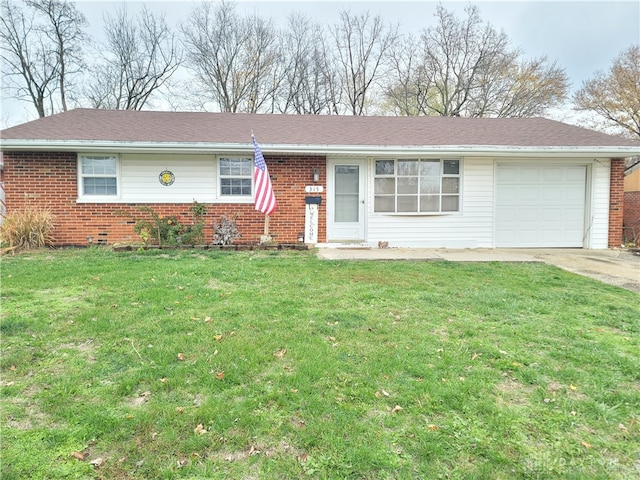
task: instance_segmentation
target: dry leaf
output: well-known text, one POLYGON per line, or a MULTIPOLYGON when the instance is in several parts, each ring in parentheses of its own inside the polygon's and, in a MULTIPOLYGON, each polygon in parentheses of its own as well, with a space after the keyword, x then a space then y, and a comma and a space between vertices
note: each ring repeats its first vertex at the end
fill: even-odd
POLYGON ((618 428, 623 431, 627 432, 628 431, 627 427, 624 424, 620 423, 619 422, 618 428))
POLYGON ((162 383, 166 383, 168 380, 168 378, 164 377, 159 380, 162 383))
POLYGON ((215 334, 213 338, 217 341, 220 341, 223 337, 223 335, 219 334, 216 335, 215 334))
POLYGON ((392 412, 395 413, 397 413, 403 410, 403 408, 401 406, 397 405, 393 408, 392 412))
POLYGON ((183 353, 178 353, 177 358, 179 361, 183 361, 184 359, 185 358, 183 353))
POLYGON ((9 369, 11 371, 16 371, 17 369, 18 368, 14 365, 11 365, 9 369))
POLYGON ((206 316, 208 317, 205 317, 204 322, 206 323, 210 323, 212 320, 210 316, 206 316))
POLYGON ((203 424, 199 423, 195 429, 194 427, 194 433, 199 434, 206 434, 207 432, 208 431, 204 428, 203 424))
POLYGON ((225 375, 224 372, 218 372, 217 374, 216 372, 215 378, 219 380, 223 380, 225 375))
POLYGON ((99 457, 88 463, 96 468, 97 468, 103 465, 104 463, 104 459, 100 457, 99 457))
POLYGON ((182 407, 176 407, 176 412, 181 414, 184 413, 184 408, 182 407))
POLYGON ((284 348, 282 349, 273 355, 279 358, 283 358, 285 355, 287 350, 285 349, 287 348, 284 348))
POLYGON ((249 452, 247 453, 251 456, 257 455, 260 454, 260 451, 258 450, 253 446, 251 446, 249 452))
POLYGON ((378 391, 376 391, 374 395, 378 398, 380 399, 382 398, 382 394, 378 391))
POLYGON ((84 459, 84 454, 81 452, 79 452, 75 451, 77 452, 72 452, 70 455, 71 457, 81 461, 85 460, 84 459))
POLYGON ((471 360, 473 361, 474 360, 478 358, 481 354, 477 353, 474 353, 472 356, 471 360))
POLYGON ((430 430, 435 431, 439 430, 439 426, 438 426, 434 424, 429 424, 427 428, 430 430))
POLYGON ((593 446, 585 441, 582 442, 581 442, 584 447, 588 449, 589 449, 593 446))
POLYGON ((570 384, 570 389, 574 391, 577 390, 577 387, 572 384, 570 384))

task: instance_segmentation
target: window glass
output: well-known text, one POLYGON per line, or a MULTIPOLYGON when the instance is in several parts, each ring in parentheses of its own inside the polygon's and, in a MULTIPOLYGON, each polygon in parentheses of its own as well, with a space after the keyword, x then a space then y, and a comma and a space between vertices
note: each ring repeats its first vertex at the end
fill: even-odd
POLYGON ((439 203, 440 197, 435 195, 421 195, 420 210, 422 212, 439 212, 439 203))
POLYGON ((377 160, 375 163, 375 176, 386 175, 394 175, 395 171, 395 160, 377 160))
POLYGON ((95 196, 116 196, 118 192, 117 165, 117 158, 114 156, 82 156, 80 159, 80 172, 81 180, 80 195, 95 196))
POLYGON ((398 162, 398 176, 410 176, 408 175, 414 176, 418 174, 418 160, 402 160, 398 162))
POLYGON ((459 210, 459 196, 442 196, 442 211, 447 212, 454 212, 459 210))
POLYGON ((455 177, 446 177, 442 179, 442 192, 445 194, 459 193, 459 178, 455 177))
POLYGON ((418 177, 399 177, 397 180, 397 188, 398 194, 418 194, 418 177))
POLYGON ((420 177, 420 194, 435 194, 440 193, 440 177, 420 177))
POLYGON ((220 195, 225 196, 251 196, 252 192, 252 160, 249 158, 219 158, 219 164, 220 186, 220 195))
POLYGON ((398 212, 417 212, 418 200, 418 196, 400 196, 400 194, 397 198, 397 208, 398 212))
POLYGON ((395 196, 376 196, 374 200, 374 210, 377 212, 395 212, 395 196))
POLYGON ((440 176, 440 161, 436 160, 422 160, 420 163, 420 176, 440 176))
POLYGON ((446 160, 443 162, 444 166, 444 174, 447 175, 459 175, 459 160, 446 160))
POLYGON ((376 178, 374 182, 374 192, 376 195, 381 194, 395 194, 395 178, 376 178))

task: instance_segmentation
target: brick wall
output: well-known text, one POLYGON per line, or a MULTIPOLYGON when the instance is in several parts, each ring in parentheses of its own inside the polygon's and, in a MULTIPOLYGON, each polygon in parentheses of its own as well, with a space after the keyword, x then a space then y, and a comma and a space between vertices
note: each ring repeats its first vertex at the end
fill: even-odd
POLYGON ((623 238, 624 196, 624 173, 625 163, 623 158, 613 158, 611 162, 610 185, 609 222, 608 243, 609 247, 618 247, 622 244, 623 238))
MULTIPOLYGON (((635 230, 635 235, 640 236, 640 191, 629 191, 624 194, 624 218, 623 222, 625 227, 633 227, 635 230)), ((630 230, 625 233, 628 236, 632 235, 630 230)))
MULTIPOLYGON (((108 244, 141 241, 133 229, 135 222, 132 217, 143 218, 144 214, 138 208, 144 204, 131 204, 77 203, 77 153, 57 152, 4 152, 4 175, 7 211, 19 209, 27 205, 44 206, 50 208, 56 217, 54 237, 56 245, 88 245, 87 237, 92 237, 94 243, 108 244)), ((305 197, 304 186, 311 183, 313 168, 318 168, 320 172, 320 185, 326 185, 326 161, 324 157, 308 156, 265 156, 279 207, 271 216, 269 233, 277 243, 297 243, 298 234, 304 230, 305 210, 305 197)), ((230 215, 237 214, 238 228, 243 237, 235 243, 257 243, 264 232, 264 215, 254 209, 252 204, 207 204, 205 236, 208 244, 214 239, 212 225, 218 222, 222 214, 230 215)), ((190 218, 189 204, 154 204, 148 205, 161 215, 175 215, 185 220, 190 218)), ((319 210, 318 242, 326 242, 326 194, 322 192, 322 203, 319 210)))

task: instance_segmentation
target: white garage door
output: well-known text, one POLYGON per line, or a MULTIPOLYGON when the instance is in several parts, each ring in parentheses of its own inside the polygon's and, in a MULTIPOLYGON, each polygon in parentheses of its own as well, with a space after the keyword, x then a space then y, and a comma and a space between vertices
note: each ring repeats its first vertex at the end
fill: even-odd
POLYGON ((497 166, 496 227, 496 247, 583 247, 586 185, 586 167, 578 165, 527 165, 501 164, 497 166))

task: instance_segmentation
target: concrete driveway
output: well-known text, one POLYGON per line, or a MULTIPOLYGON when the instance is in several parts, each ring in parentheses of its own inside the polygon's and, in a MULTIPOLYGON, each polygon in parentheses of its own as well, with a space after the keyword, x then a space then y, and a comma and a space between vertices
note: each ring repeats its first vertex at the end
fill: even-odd
POLYGON ((317 250, 320 258, 335 260, 442 260, 464 262, 491 262, 495 261, 518 262, 541 262, 554 265, 568 271, 593 278, 609 284, 640 293, 640 256, 623 250, 551 249, 431 249, 397 248, 376 249, 372 248, 321 248, 317 250))

